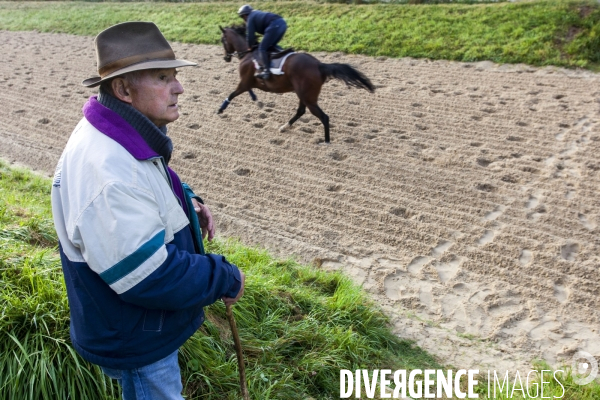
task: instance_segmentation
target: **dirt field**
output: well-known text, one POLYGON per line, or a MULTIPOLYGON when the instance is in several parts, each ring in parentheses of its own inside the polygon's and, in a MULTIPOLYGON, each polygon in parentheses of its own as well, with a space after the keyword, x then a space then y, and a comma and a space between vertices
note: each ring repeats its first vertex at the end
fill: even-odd
MULTIPOLYGON (((218 221, 219 235, 240 237, 245 243, 262 245, 281 255, 286 255, 330 269, 342 269, 362 285, 384 306, 400 336, 411 338, 445 362, 459 367, 503 370, 526 367, 535 356, 556 364, 582 349, 600 359, 600 159, 600 75, 549 68, 419 60, 372 58, 321 53, 313 54, 324 62, 348 62, 369 76, 378 89, 374 94, 347 88, 339 81, 325 83, 319 105, 330 116, 332 144, 323 145, 323 129, 316 117, 306 114, 291 131, 282 134, 277 129, 292 117, 298 104, 295 94, 275 95, 256 92, 264 106, 260 108, 245 94, 235 99, 221 118, 214 113, 237 84, 237 60, 225 64, 221 47, 173 44, 178 57, 201 63, 199 67, 183 68, 179 75, 186 91, 180 98, 183 116, 169 127, 176 148, 172 165, 204 198, 218 221)), ((0 157, 50 175, 69 136, 81 116, 81 107, 94 90, 80 86, 80 81, 95 74, 93 38, 54 34, 0 32, 0 157)))

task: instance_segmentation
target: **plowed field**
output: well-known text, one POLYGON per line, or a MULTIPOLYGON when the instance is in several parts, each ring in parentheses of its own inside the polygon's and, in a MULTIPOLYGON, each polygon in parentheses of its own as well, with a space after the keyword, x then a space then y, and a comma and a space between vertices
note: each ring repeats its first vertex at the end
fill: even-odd
MULTIPOLYGON (((346 88, 341 81, 329 81, 323 88, 319 105, 330 116, 332 144, 322 144, 323 130, 318 119, 307 113, 285 134, 277 130, 294 115, 298 100, 294 94, 274 95, 257 91, 262 109, 245 94, 235 99, 222 117, 214 113, 238 82, 237 61, 225 64, 221 47, 173 44, 177 57, 199 62, 199 67, 181 69, 179 77, 186 91, 180 98, 182 117, 168 128, 176 148, 171 166, 204 197, 218 222, 218 234, 238 237, 250 244, 260 244, 282 256, 290 255, 323 268, 342 269, 364 286, 391 316, 397 334, 410 338, 445 361, 459 367, 501 369, 525 366, 534 356, 556 363, 567 360, 579 349, 600 358, 600 159, 600 81, 596 73, 524 66, 381 58, 315 53, 322 62, 347 62, 366 74, 377 87, 375 93, 346 88)), ((80 86, 81 80, 96 74, 93 38, 30 32, 0 32, 0 157, 51 175, 68 137, 82 115, 81 107, 94 90, 80 86)))

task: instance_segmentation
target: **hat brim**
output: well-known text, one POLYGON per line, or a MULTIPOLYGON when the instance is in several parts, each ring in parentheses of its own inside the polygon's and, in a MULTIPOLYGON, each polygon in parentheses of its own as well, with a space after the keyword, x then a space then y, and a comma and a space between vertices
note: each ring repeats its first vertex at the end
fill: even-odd
POLYGON ((177 68, 191 66, 195 66, 198 64, 185 60, 152 60, 131 65, 113 72, 114 73, 109 74, 104 77, 94 77, 83 80, 82 85, 88 87, 94 87, 99 85, 104 81, 126 73, 140 70, 155 69, 160 69, 177 68))

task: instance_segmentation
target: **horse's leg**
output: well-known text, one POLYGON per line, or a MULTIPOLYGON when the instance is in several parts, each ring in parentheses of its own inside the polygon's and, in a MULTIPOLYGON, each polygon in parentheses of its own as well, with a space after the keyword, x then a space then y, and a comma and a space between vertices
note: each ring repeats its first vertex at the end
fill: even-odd
POLYGON ((325 137, 325 143, 330 143, 329 124, 329 119, 328 115, 324 113, 316 103, 312 104, 307 104, 307 108, 308 107, 310 112, 315 116, 320 119, 324 127, 325 137))
MULTIPOLYGON (((329 118, 318 105, 318 99, 324 79, 318 67, 318 61, 315 60, 307 65, 301 66, 293 62, 288 65, 290 80, 295 92, 300 100, 301 103, 308 107, 309 111, 320 120, 324 127, 326 144, 330 142, 329 122, 329 118)), ((301 58, 295 58, 291 60, 301 60, 301 58)))
POLYGON ((306 107, 304 103, 301 100, 299 103, 299 108, 298 106, 297 112, 294 117, 292 117, 288 123, 280 127, 280 132, 284 132, 285 131, 292 126, 292 124, 298 120, 301 116, 305 114, 306 107))
POLYGON ((229 95, 224 101, 217 112, 217 114, 222 114, 224 110, 228 107, 229 103, 237 96, 241 93, 237 89, 229 95))
POLYGON ((242 93, 246 91, 250 91, 250 96, 254 95, 254 99, 256 97, 250 88, 242 82, 240 82, 240 83, 234 92, 231 93, 224 101, 217 112, 217 114, 222 114, 224 110, 228 107, 229 103, 236 97, 242 93))
POLYGON ((248 90, 249 93, 253 102, 255 102, 258 108, 262 109, 263 108, 263 104, 262 101, 258 101, 257 103, 257 97, 253 91, 252 90, 248 90))

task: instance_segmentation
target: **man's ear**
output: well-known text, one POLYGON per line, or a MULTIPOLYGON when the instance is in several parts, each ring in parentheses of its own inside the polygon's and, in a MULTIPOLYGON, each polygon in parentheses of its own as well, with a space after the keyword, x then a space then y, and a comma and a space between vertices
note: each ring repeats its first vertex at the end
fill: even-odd
POLYGON ((111 85, 115 97, 124 102, 130 104, 132 103, 131 92, 127 81, 121 77, 117 77, 112 80, 111 85))

